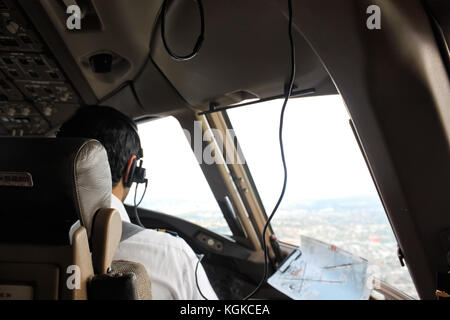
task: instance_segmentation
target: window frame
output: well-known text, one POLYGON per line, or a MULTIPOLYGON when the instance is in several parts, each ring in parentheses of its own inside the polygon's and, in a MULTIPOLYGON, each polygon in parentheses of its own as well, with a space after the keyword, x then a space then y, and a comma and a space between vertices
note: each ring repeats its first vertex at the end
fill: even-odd
MULTIPOLYGON (((233 233, 233 239, 250 250, 262 252, 261 236, 267 217, 253 181, 248 168, 244 165, 240 164, 224 164, 217 163, 209 164, 201 163, 200 167, 220 207, 220 203, 227 196, 232 205, 236 214, 237 222, 245 232, 245 237, 238 236, 233 233)), ((202 142, 202 151, 210 143, 214 144, 214 152, 223 159, 225 152, 237 152, 237 139, 234 139, 229 145, 235 150, 227 150, 225 141, 220 141, 212 133, 211 129, 219 130, 225 139, 231 139, 227 130, 231 129, 231 124, 224 113, 217 113, 206 116, 204 115, 198 115, 194 110, 188 110, 173 116, 180 122, 181 127, 191 133, 192 138, 194 135, 194 122, 199 121, 202 125, 202 134, 210 133, 211 138, 211 142, 205 141, 202 142), (223 151, 217 145, 224 145, 223 151)), ((221 207, 222 213, 231 230, 233 229, 226 214, 221 207)), ((194 153, 194 145, 193 141, 188 141, 193 151, 194 153)), ((267 240, 273 232, 269 229, 267 233, 267 240)), ((273 255, 269 241, 267 241, 270 254, 273 255)))

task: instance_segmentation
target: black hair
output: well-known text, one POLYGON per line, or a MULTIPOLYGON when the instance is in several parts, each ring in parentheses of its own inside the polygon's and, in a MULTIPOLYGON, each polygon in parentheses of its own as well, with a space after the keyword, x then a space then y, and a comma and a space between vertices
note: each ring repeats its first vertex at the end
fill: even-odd
POLYGON ((81 106, 73 116, 62 125, 56 137, 79 138, 88 138, 98 140, 106 149, 111 170, 113 188, 117 185, 122 177, 126 174, 127 165, 132 155, 141 156, 141 146, 139 137, 137 131, 137 126, 131 118, 113 108, 104 106, 81 106))

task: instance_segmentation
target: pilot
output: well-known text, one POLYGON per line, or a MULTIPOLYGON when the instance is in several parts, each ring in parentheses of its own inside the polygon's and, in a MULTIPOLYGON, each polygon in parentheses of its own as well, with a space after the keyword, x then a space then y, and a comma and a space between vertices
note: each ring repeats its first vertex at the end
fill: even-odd
MULTIPOLYGON (((206 298, 210 300, 218 299, 196 254, 182 238, 166 233, 131 225, 129 217, 123 204, 130 190, 129 183, 124 183, 128 179, 130 163, 141 153, 141 144, 134 121, 113 108, 96 106, 83 106, 67 121, 63 124, 56 137, 74 137, 95 139, 102 143, 107 152, 112 176, 112 186, 111 207, 119 212, 124 226, 123 231, 132 235, 120 243, 115 255, 115 260, 127 260, 141 263, 145 266, 151 281, 152 298, 156 300, 200 300, 206 298)), ((75 231, 78 227, 74 225, 71 230, 75 231)))

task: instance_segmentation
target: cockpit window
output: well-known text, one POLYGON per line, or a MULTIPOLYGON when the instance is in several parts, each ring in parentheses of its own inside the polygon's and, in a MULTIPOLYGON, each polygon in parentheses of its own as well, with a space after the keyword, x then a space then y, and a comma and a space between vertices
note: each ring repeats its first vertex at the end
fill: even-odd
MULTIPOLYGON (((399 289, 413 297, 418 297, 410 276, 406 267, 401 268, 397 255, 397 243, 367 167, 349 123, 349 116, 340 95, 332 96, 292 99, 289 103, 286 111, 283 137, 288 169, 288 182, 285 197, 272 223, 273 230, 281 241, 299 245, 301 234, 330 243, 369 260, 375 270, 375 276, 399 289)), ((280 111, 282 104, 281 100, 234 109, 227 112, 266 211, 270 215, 279 196, 283 181, 283 174, 278 137, 280 111)))
MULTIPOLYGON (((138 126, 142 145, 144 152, 144 165, 147 170, 147 177, 149 181, 148 189, 140 207, 176 216, 218 233, 231 235, 231 232, 225 220, 210 188, 191 149, 184 133, 177 119, 173 117, 165 118, 144 123, 138 126)), ((133 205, 134 200, 134 185, 125 203, 133 205)), ((138 187, 137 202, 142 195, 143 187, 138 187)))

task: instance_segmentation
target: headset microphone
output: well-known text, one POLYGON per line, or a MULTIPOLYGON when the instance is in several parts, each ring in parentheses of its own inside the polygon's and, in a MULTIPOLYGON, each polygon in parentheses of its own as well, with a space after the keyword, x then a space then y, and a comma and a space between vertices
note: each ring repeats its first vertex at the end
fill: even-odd
POLYGON ((137 156, 135 155, 131 156, 130 160, 128 164, 126 173, 124 181, 124 186, 131 189, 132 184, 136 182, 136 186, 134 196, 134 218, 137 224, 144 227, 139 218, 137 209, 144 197, 147 189, 148 184, 148 180, 146 177, 146 170, 143 166, 143 159, 142 161, 143 154, 142 147, 140 149, 137 156), (145 184, 144 192, 139 202, 137 204, 137 190, 139 184, 145 184))

